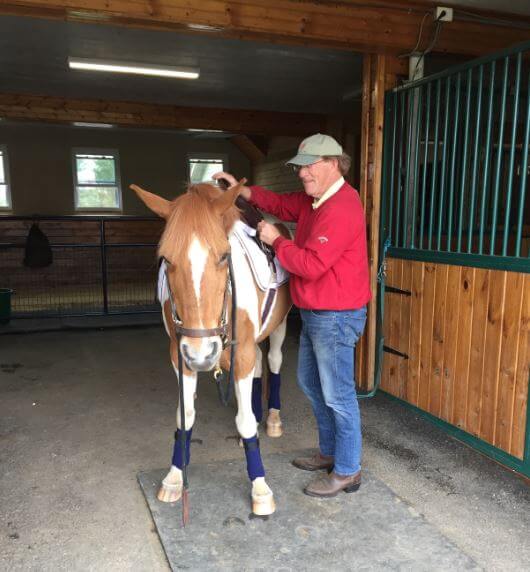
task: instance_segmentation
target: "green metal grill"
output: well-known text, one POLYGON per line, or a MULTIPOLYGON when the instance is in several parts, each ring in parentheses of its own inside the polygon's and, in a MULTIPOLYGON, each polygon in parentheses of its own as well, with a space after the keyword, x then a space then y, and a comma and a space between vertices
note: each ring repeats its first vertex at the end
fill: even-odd
POLYGON ((529 186, 530 88, 530 41, 492 56, 485 57, 395 89, 386 95, 383 185, 383 230, 390 246, 389 254, 393 256, 492 268, 530 272, 530 197, 529 186))

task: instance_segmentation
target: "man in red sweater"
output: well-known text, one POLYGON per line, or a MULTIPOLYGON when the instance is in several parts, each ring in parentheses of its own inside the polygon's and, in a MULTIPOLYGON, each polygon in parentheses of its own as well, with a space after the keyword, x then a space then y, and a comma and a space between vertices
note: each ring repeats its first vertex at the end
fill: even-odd
MULTIPOLYGON (((298 383, 311 403, 318 426, 319 450, 313 457, 296 458, 292 463, 298 468, 310 471, 329 470, 305 486, 304 493, 317 497, 331 497, 341 491, 354 492, 360 487, 362 442, 360 416, 354 381, 354 348, 364 329, 366 318, 366 304, 371 299, 367 254, 365 217, 359 195, 343 178, 350 166, 350 159, 334 138, 317 133, 301 142, 296 156, 288 162, 297 172, 305 191, 280 195, 257 186, 245 187, 241 195, 257 207, 283 220, 297 223, 295 238, 291 240, 281 236, 274 225, 262 221, 258 227, 260 239, 273 247, 281 263, 290 273, 290 286, 293 302, 299 307, 302 320, 298 366, 298 383)), ((232 186, 237 182, 232 175, 222 172, 213 176, 217 179, 226 178, 232 186)))

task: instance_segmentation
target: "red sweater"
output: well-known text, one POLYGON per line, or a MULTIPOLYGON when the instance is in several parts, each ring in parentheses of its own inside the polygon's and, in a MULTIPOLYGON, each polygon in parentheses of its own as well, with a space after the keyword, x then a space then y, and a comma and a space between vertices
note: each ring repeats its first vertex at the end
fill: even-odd
POLYGON ((296 222, 297 226, 294 241, 280 236, 275 240, 273 246, 282 266, 291 273, 290 288, 293 301, 298 307, 305 309, 335 310, 358 309, 365 305, 371 298, 368 266, 366 233, 364 212, 358 193, 346 182, 336 193, 316 209, 312 208, 313 199, 304 192, 287 193, 281 195, 257 186, 251 186, 252 195, 250 200, 254 205, 284 221, 296 222))

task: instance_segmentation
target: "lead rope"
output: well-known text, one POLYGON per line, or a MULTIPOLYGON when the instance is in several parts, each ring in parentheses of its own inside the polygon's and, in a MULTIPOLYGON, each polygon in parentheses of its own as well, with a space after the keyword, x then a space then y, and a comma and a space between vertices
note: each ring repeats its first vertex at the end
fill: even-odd
POLYGON ((183 384, 184 384, 182 358, 180 347, 181 335, 176 333, 178 352, 179 395, 179 402, 181 422, 181 428, 180 438, 182 461, 183 487, 182 494, 182 524, 184 528, 189 523, 189 507, 188 490, 189 486, 187 472, 186 430, 185 415, 184 392, 183 384))
POLYGON ((236 315, 237 311, 237 304, 235 280, 231 255, 230 252, 227 256, 227 260, 229 271, 230 283, 232 294, 232 303, 231 316, 232 334, 230 342, 230 366, 228 382, 225 390, 223 390, 222 383, 224 375, 222 371, 214 373, 214 378, 216 382, 219 398, 221 402, 224 406, 227 406, 230 400, 235 382, 234 375, 235 361, 235 357, 237 341, 237 331, 236 327, 237 323, 236 315))

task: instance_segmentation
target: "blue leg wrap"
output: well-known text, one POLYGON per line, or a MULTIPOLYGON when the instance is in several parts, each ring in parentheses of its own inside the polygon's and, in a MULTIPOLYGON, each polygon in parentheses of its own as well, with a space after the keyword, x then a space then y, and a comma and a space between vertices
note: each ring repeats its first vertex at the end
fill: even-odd
POLYGON ((263 414, 262 405, 262 382, 261 377, 253 377, 252 396, 252 410, 255 416, 258 423, 262 421, 263 414))
POLYGON ((243 438, 243 442, 245 450, 247 465, 247 470, 249 478, 252 482, 256 477, 265 477, 265 472, 260 454, 259 441, 256 435, 247 439, 243 438))
MULTIPOLYGON (((175 433, 175 441, 174 445, 172 461, 172 465, 177 467, 182 470, 183 466, 182 458, 183 460, 182 451, 180 438, 181 432, 179 428, 175 433)), ((186 452, 186 465, 189 465, 190 461, 190 446, 192 430, 191 428, 190 430, 186 431, 186 442, 185 446, 186 452)))
POLYGON ((280 395, 281 377, 280 373, 269 373, 269 393, 268 408, 271 409, 272 408, 280 410, 281 408, 280 395))

